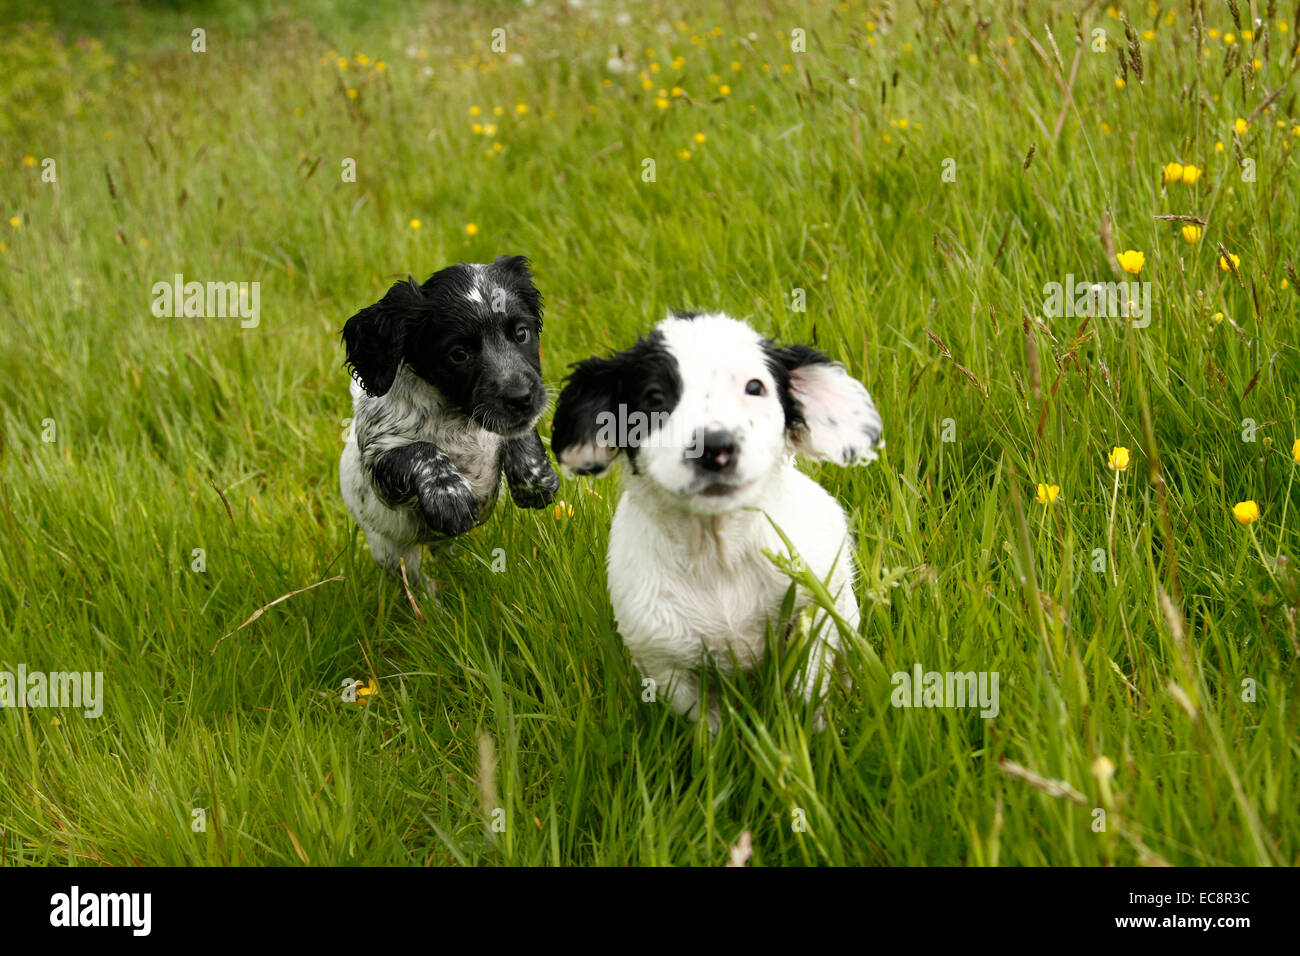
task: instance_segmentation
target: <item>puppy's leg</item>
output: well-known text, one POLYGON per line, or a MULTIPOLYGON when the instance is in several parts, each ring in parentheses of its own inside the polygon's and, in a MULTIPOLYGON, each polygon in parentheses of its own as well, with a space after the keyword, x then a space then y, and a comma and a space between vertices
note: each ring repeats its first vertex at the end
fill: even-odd
POLYGON ((432 579, 420 572, 423 553, 421 545, 402 546, 376 532, 366 530, 365 535, 370 551, 375 561, 393 577, 400 582, 405 567, 406 579, 413 593, 436 599, 438 590, 432 579))
MULTIPOLYGON (((665 665, 654 669, 641 669, 643 677, 653 680, 657 698, 661 696, 675 712, 693 722, 700 720, 700 684, 698 675, 693 671, 665 665)), ((711 700, 707 712, 707 717, 710 733, 716 735, 720 726, 720 711, 716 700, 711 700)))
MULTIPOLYGON (((831 688, 831 684, 842 656, 842 642, 838 628, 827 614, 818 614, 813 623, 814 628, 820 627, 820 632, 810 648, 806 666, 798 681, 798 689, 806 704, 817 707, 814 717, 814 728, 818 733, 826 728, 823 703, 831 688)), ((845 585, 836 597, 836 611, 855 632, 859 622, 859 613, 851 587, 845 585)), ((846 675, 842 681, 846 691, 851 684, 846 675)))
POLYGON ((513 500, 517 506, 525 508, 541 508, 551 503, 560 484, 559 476, 551 465, 539 436, 535 430, 525 436, 509 439, 503 444, 501 463, 513 500))
POLYGON ((471 530, 478 521, 478 503, 471 485, 456 469, 450 458, 430 442, 416 442, 378 452, 368 462, 371 478, 375 486, 392 506, 414 503, 431 529, 438 534, 456 536, 471 530))

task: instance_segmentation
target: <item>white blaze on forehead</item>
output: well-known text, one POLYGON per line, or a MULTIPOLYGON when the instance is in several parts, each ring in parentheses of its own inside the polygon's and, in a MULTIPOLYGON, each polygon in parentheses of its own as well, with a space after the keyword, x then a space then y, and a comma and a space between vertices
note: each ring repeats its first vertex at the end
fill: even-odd
POLYGON ((484 264, 472 264, 470 267, 472 275, 470 288, 466 295, 466 300, 482 305, 487 303, 483 291, 485 286, 484 273, 486 268, 484 264))
POLYGON ((488 265, 475 263, 471 265, 472 275, 471 286, 465 297, 468 301, 491 308, 498 303, 504 309, 505 300, 511 295, 507 290, 490 282, 487 277, 486 273, 488 265))

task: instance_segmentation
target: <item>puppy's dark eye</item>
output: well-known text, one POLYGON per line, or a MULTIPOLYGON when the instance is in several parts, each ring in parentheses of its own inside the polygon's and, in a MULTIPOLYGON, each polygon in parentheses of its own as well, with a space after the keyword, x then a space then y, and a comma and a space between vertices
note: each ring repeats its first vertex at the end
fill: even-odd
POLYGON ((467 349, 461 346, 455 346, 450 349, 448 356, 450 361, 456 364, 462 364, 469 360, 469 353, 467 349))
POLYGON ((667 405, 667 400, 663 391, 659 388, 651 387, 643 393, 642 403, 648 411, 654 411, 663 409, 667 405))
POLYGON ((752 379, 745 385, 745 391, 747 395, 754 396, 766 396, 767 390, 763 383, 757 379, 752 379))
POLYGON ((526 344, 530 339, 531 331, 526 325, 520 325, 515 328, 514 333, 514 341, 519 344, 526 344))

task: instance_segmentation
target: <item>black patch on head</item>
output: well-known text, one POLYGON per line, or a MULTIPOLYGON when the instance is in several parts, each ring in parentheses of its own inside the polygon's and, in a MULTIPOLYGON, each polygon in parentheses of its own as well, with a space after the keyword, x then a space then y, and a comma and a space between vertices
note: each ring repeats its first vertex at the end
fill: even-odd
MULTIPOLYGON (((606 358, 593 357, 574 364, 559 399, 553 422, 552 451, 558 460, 567 448, 594 443, 601 428, 598 418, 604 411, 617 416, 624 405, 630 420, 624 426, 628 435, 614 437, 634 439, 632 413, 649 417, 645 421, 654 421, 654 416, 671 414, 681 397, 682 385, 677 362, 666 345, 662 333, 656 330, 629 348, 606 358), (659 403, 648 403, 647 398, 663 396, 659 403)), ((635 465, 636 441, 620 445, 635 465)), ((579 473, 596 475, 603 467, 580 468, 579 473)))
POLYGON ((694 320, 704 313, 696 311, 689 311, 687 312, 674 312, 672 317, 676 319, 687 320, 694 320))
POLYGON ((775 379, 785 418, 786 430, 793 430, 803 427, 806 423, 800 406, 791 389, 791 372, 800 367, 819 364, 832 364, 832 359, 818 350, 806 345, 778 346, 766 339, 762 344, 769 370, 775 379))
POLYGON ((546 395, 540 372, 541 297, 532 282, 527 260, 521 256, 501 256, 481 269, 461 263, 442 269, 418 286, 411 280, 395 284, 380 302, 359 312, 344 327, 343 336, 354 373, 366 392, 378 396, 388 392, 402 363, 431 385, 466 416, 492 431, 511 434, 525 428, 545 406, 546 395))
POLYGON ((528 258, 521 255, 500 255, 485 269, 488 279, 508 291, 523 304, 524 308, 537 319, 537 332, 540 336, 542 325, 542 297, 534 285, 528 258))

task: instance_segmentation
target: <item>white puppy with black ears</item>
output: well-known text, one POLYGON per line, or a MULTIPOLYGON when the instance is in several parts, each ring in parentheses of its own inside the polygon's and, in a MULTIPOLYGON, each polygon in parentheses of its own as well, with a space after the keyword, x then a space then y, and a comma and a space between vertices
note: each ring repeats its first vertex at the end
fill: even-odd
MULTIPOLYGON (((767 624, 776 617, 790 581, 763 552, 788 553, 771 522, 784 532, 811 571, 828 584, 840 616, 855 629, 860 619, 853 591, 855 564, 846 515, 834 498, 795 466, 794 454, 849 465, 874 461, 883 425, 866 388, 824 354, 808 346, 775 346, 746 324, 721 314, 678 314, 661 321, 647 338, 610 357, 577 362, 560 397, 553 425, 552 449, 561 466, 575 475, 603 473, 621 451, 628 459, 623 492, 612 523, 607 559, 609 591, 619 630, 638 667, 678 713, 699 720, 700 675, 710 661, 723 674, 757 665, 765 654, 767 624)), ((798 688, 805 701, 818 705, 828 691, 840 645, 836 627, 825 621, 798 688)), ((717 703, 709 707, 710 728, 717 731, 717 703)), ((795 609, 809 605, 809 596, 799 592, 795 609)))

